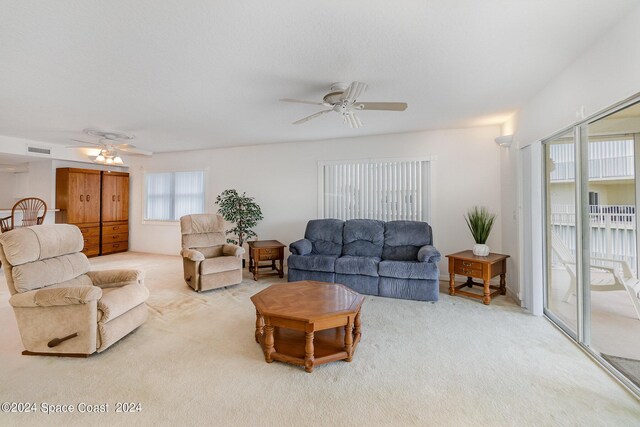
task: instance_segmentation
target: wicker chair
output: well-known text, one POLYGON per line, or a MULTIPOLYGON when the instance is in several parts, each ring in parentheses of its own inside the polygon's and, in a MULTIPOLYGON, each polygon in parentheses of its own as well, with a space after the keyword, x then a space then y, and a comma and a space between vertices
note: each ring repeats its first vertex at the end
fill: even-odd
POLYGON ((37 225, 41 225, 43 222, 47 212, 47 204, 41 199, 31 197, 33 198, 25 198, 19 201, 14 205, 10 216, 2 218, 0 218, 0 232, 4 233, 12 230, 17 227, 23 227, 37 225), (16 214, 21 214, 20 219, 16 222, 16 214))

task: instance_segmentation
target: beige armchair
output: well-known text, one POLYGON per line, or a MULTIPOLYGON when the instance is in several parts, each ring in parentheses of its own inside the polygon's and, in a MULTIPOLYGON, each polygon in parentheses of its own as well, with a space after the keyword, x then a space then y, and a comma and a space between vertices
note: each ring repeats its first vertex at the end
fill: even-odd
POLYGON ((81 232, 75 225, 57 224, 19 228, 0 235, 0 259, 4 267, 7 284, 12 295, 9 301, 14 310, 26 355, 86 356, 103 351, 145 322, 147 315, 146 301, 149 293, 143 282, 143 273, 136 270, 121 270, 89 271, 90 265, 86 256, 81 252, 84 242, 81 232))
POLYGON ((189 286, 198 292, 231 285, 239 284, 242 280, 242 256, 244 249, 236 245, 226 244, 224 229, 224 221, 222 216, 213 214, 196 214, 181 217, 182 249, 181 253, 183 260, 185 280, 189 286))

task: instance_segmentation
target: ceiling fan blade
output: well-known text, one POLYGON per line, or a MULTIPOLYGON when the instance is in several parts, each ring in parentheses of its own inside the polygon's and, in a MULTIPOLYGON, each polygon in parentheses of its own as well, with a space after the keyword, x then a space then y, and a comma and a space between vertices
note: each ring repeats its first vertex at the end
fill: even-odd
POLYGON ((340 99, 344 101, 345 100, 349 102, 353 102, 361 95, 366 91, 367 87, 365 83, 354 81, 347 88, 343 93, 340 99))
POLYGON ((402 111, 406 110, 408 106, 407 103, 397 102, 363 102, 361 103, 357 103, 352 107, 358 110, 369 110, 392 111, 402 111))
POLYGON ((355 128, 356 129, 362 127, 362 123, 357 115, 353 112, 349 112, 349 113, 344 114, 344 119, 345 123, 349 125, 351 128, 355 128))
POLYGON ((135 147, 134 145, 128 144, 121 144, 114 147, 116 150, 121 151, 130 155, 152 156, 153 152, 135 147))
POLYGON ((93 149, 100 148, 100 146, 92 145, 68 145, 64 147, 66 148, 70 148, 83 149, 93 149))
MULTIPOLYGON (((83 144, 87 144, 93 146, 103 146, 103 144, 96 142, 87 141, 74 139, 70 139, 73 141, 79 142, 83 144)), ((72 147, 76 147, 78 146, 74 146, 72 147)))
POLYGON ((292 99, 288 98, 283 98, 278 100, 282 102, 297 103, 307 104, 316 105, 324 105, 323 103, 319 102, 309 101, 292 99))
POLYGON ((300 124, 308 121, 327 113, 333 111, 332 109, 328 109, 330 110, 326 110, 320 111, 309 116, 303 118, 292 123, 295 124, 300 124))

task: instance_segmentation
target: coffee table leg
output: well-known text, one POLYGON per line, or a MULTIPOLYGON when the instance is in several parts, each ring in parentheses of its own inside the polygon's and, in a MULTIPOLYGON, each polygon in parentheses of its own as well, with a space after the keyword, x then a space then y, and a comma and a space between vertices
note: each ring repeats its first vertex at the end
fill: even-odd
POLYGON ((306 372, 311 373, 314 367, 314 342, 313 344, 314 336, 314 332, 305 332, 305 360, 304 364, 306 372))
POLYGON ((506 283, 505 274, 503 273, 504 274, 500 274, 500 294, 502 295, 506 295, 506 283))
POLYGON ((279 261, 279 271, 278 269, 279 274, 279 278, 283 278, 284 273, 283 266, 283 258, 280 258, 279 261))
POLYGON ((256 310, 256 324, 255 339, 258 344, 260 342, 260 338, 263 334, 264 326, 264 319, 262 315, 256 310))
POLYGON ((348 323, 344 328, 345 330, 345 337, 344 342, 346 351, 348 356, 346 359, 347 363, 352 361, 353 347, 353 334, 352 330, 353 326, 351 318, 349 318, 348 323))
POLYGON ((361 335, 361 321, 360 312, 359 310, 355 317, 354 324, 355 328, 354 333, 354 339, 358 339, 361 335))
POLYGON ((264 351, 265 355, 265 359, 267 363, 271 363, 273 360, 271 357, 271 353, 275 352, 274 345, 274 338, 273 334, 274 330, 274 327, 268 324, 264 327, 265 335, 264 339, 265 341, 265 347, 264 351))

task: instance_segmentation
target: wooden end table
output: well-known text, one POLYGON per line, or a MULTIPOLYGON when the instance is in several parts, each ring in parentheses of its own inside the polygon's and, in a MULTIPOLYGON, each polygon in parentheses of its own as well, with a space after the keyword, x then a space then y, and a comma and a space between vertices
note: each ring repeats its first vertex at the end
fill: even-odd
POLYGON ((360 310, 365 297, 341 284, 307 281, 273 285, 252 296, 251 299, 256 308, 256 321, 255 340, 261 345, 266 362, 270 364, 274 360, 304 366, 306 372, 311 373, 316 365, 339 360, 351 361, 361 336, 360 310))
POLYGON ((471 250, 467 250, 460 252, 448 255, 449 261, 449 273, 450 277, 449 288, 449 293, 451 296, 458 294, 482 300, 485 305, 489 305, 492 297, 498 294, 502 295, 506 295, 506 260, 510 255, 491 253, 487 256, 483 257, 474 255, 471 250), (463 290, 461 288, 468 287, 470 288, 475 285, 483 287, 483 294, 481 295, 463 290), (467 281, 460 285, 456 286, 454 280, 456 274, 467 276, 467 281), (490 284, 490 279, 499 275, 500 277, 500 286, 495 286, 490 284), (473 281, 473 278, 482 279, 481 283, 473 281), (494 289, 493 293, 490 289, 494 289))
POLYGON ((257 282, 259 275, 259 268, 270 268, 277 271, 270 273, 264 273, 263 275, 277 275, 282 279, 284 273, 283 269, 284 251, 285 245, 276 240, 265 240, 261 241, 252 241, 248 242, 249 250, 249 271, 253 272, 253 277, 257 282), (264 262, 266 261, 270 261, 270 263, 266 265, 260 265, 260 262, 264 262), (276 265, 276 261, 279 261, 279 269, 276 265))

